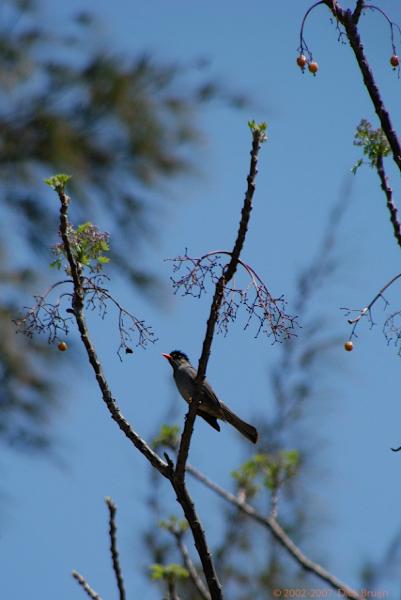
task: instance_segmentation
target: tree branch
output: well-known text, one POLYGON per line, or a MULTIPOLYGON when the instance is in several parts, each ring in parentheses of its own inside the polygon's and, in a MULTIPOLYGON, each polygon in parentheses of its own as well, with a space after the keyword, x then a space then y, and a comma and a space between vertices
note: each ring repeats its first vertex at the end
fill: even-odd
POLYGON ((126 596, 122 574, 119 559, 119 555, 117 547, 116 534, 116 527, 115 520, 116 510, 116 506, 110 497, 106 497, 105 501, 109 510, 109 526, 110 548, 114 573, 115 573, 117 585, 119 592, 120 600, 126 600, 126 596))
POLYGON ((325 3, 333 14, 336 19, 343 25, 348 39, 353 50, 365 84, 381 124, 381 127, 387 138, 391 148, 394 160, 401 172, 401 147, 395 129, 394 129, 388 112, 385 107, 371 70, 367 61, 358 31, 357 24, 361 11, 363 8, 363 3, 359 1, 353 14, 350 10, 342 9, 338 2, 331 0, 325 0, 325 3))
POLYGON ((167 593, 166 600, 180 600, 180 598, 177 593, 176 591, 175 584, 175 580, 173 579, 168 579, 167 582, 167 593))
POLYGON ((184 565, 188 572, 192 581, 200 596, 205 600, 211 600, 210 595, 194 565, 191 559, 187 548, 182 539, 183 535, 182 531, 172 531, 173 534, 176 540, 177 546, 179 550, 183 560, 184 565))
MULTIPOLYGON (((236 239, 229 263, 224 267, 223 272, 217 283, 208 319, 196 381, 195 393, 187 414, 177 459, 175 471, 170 459, 166 463, 144 442, 123 417, 112 395, 94 348, 89 337, 84 315, 84 305, 85 291, 82 267, 74 256, 68 234, 69 227, 68 214, 69 198, 60 184, 56 188, 60 201, 60 232, 74 285, 74 292, 72 300, 72 308, 89 361, 94 371, 104 401, 112 417, 134 445, 161 474, 170 480, 191 530, 205 575, 212 600, 222 600, 221 586, 216 573, 204 532, 191 497, 185 485, 185 470, 196 413, 200 398, 201 385, 204 380, 215 328, 224 292, 225 287, 236 271, 248 228, 257 172, 258 155, 261 144, 266 138, 264 124, 258 126, 254 122, 249 124, 252 130, 252 143, 250 167, 247 179, 247 187, 236 239)), ((116 547, 114 517, 115 508, 111 501, 107 501, 110 512, 110 533, 113 564, 120 593, 120 600, 124 600, 125 596, 116 547)))
POLYGON ((75 260, 67 233, 69 224, 68 216, 69 198, 59 186, 56 190, 58 194, 61 204, 60 211, 60 232, 72 277, 74 286, 74 292, 72 302, 73 313, 75 317, 82 341, 86 350, 89 361, 94 371, 97 382, 102 394, 102 397, 110 413, 112 419, 115 421, 126 436, 134 445, 161 474, 167 478, 171 477, 171 472, 168 466, 147 444, 132 428, 129 423, 122 415, 111 393, 95 350, 90 339, 84 315, 84 287, 80 264, 75 260))
POLYGON ((121 413, 112 395, 94 348, 90 340, 84 316, 84 289, 80 264, 75 260, 67 233, 69 224, 68 217, 69 198, 64 192, 62 188, 58 186, 57 191, 61 203, 60 214, 60 232, 74 284, 74 293, 72 303, 73 311, 83 343, 87 352, 89 361, 94 371, 104 401, 113 419, 134 445, 161 474, 170 480, 177 495, 177 500, 181 505, 190 526, 210 590, 212 600, 222 600, 221 587, 216 574, 204 533, 193 503, 183 480, 176 481, 171 463, 165 463, 131 427, 121 413))
MULTIPOLYGON (((350 337, 350 339, 353 337, 357 326, 359 322, 363 317, 367 316, 370 322, 373 324, 373 320, 371 314, 371 310, 374 304, 381 298, 383 299, 387 306, 388 303, 384 296, 383 297, 384 292, 397 280, 401 277, 401 273, 399 273, 391 278, 376 294, 367 306, 357 311, 358 315, 352 319, 348 319, 348 323, 353 326, 350 337)), ((350 309, 344 307, 340 310, 345 310, 348 314, 351 312, 350 309)))
POLYGON ((177 499, 183 510, 187 521, 191 529, 197 551, 201 562, 212 600, 222 600, 223 597, 221 587, 214 565, 210 551, 207 544, 206 537, 191 497, 186 487, 185 481, 179 481, 175 476, 172 480, 172 484, 177 495, 177 499))
POLYGON ((390 218, 393 228, 394 235, 396 239, 399 246, 401 247, 401 225, 399 221, 397 216, 398 210, 393 200, 392 195, 392 190, 388 183, 387 177, 384 169, 383 156, 378 156, 376 163, 376 169, 379 176, 381 182, 381 186, 386 196, 387 202, 387 206, 390 213, 390 218))
POLYGON ((74 578, 84 590, 89 597, 93 600, 102 600, 101 596, 96 593, 90 586, 83 576, 75 570, 71 572, 74 578))
POLYGON ((240 500, 234 495, 222 488, 212 481, 191 465, 187 464, 186 469, 189 473, 202 483, 221 497, 236 507, 242 512, 257 522, 270 530, 270 531, 277 540, 299 564, 302 568, 314 574, 331 587, 336 590, 340 590, 342 597, 348 598, 352 600, 361 600, 362 597, 355 591, 337 578, 318 564, 307 557, 296 545, 276 520, 272 517, 266 517, 257 512, 250 504, 240 500))
POLYGON ((365 0, 357 0, 355 8, 352 15, 353 20, 355 24, 356 26, 360 18, 363 8, 364 8, 365 0))
POLYGON ((255 180, 257 173, 258 156, 261 144, 266 140, 265 125, 257 126, 254 123, 251 127, 252 131, 252 141, 251 158, 246 191, 237 235, 229 263, 225 267, 221 276, 217 282, 208 320, 197 373, 195 393, 186 416, 184 428, 180 442, 175 471, 172 483, 177 495, 177 499, 183 508, 185 516, 190 526, 208 585, 212 600, 218 600, 222 598, 222 591, 207 543, 204 532, 198 517, 192 500, 185 485, 185 469, 197 410, 200 400, 201 386, 204 381, 216 324, 223 297, 225 287, 235 273, 248 228, 255 186, 255 180))
POLYGON ((177 480, 184 481, 185 475, 185 467, 188 455, 197 409, 199 404, 201 387, 205 377, 216 324, 223 297, 225 287, 235 274, 247 232, 252 206, 252 202, 255 189, 255 181, 257 173, 258 156, 261 145, 266 139, 263 126, 253 126, 252 131, 252 144, 250 166, 247 178, 247 186, 236 239, 229 262, 225 267, 222 274, 217 283, 211 306, 197 372, 195 393, 186 416, 184 428, 178 453, 175 473, 177 480))

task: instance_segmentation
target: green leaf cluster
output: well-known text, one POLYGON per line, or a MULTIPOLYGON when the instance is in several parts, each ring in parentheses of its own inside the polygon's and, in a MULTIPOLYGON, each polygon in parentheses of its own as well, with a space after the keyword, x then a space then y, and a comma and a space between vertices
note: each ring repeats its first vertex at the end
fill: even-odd
POLYGON ((178 448, 179 442, 179 437, 180 427, 163 424, 158 435, 153 439, 152 445, 156 450, 162 447, 166 447, 175 450, 178 448))
POLYGON ((260 136, 260 142, 262 143, 266 141, 267 139, 267 123, 265 122, 258 123, 254 120, 249 120, 248 122, 248 126, 253 134, 258 133, 260 136))
MULTIPOLYGON (((90 221, 79 225, 75 230, 70 224, 67 233, 74 258, 81 266, 86 267, 92 272, 97 272, 101 271, 104 264, 108 263, 110 259, 103 253, 109 252, 109 234, 106 232, 102 232, 94 225, 90 221)), ((60 243, 53 248, 53 252, 57 256, 50 266, 60 269, 66 256, 64 244, 60 243)))
POLYGON ((238 487, 245 491, 247 497, 255 496, 262 486, 272 491, 277 491, 280 486, 287 480, 295 474, 299 465, 299 453, 295 450, 281 450, 276 455, 268 454, 256 454, 247 461, 238 469, 232 472, 232 476, 236 480, 238 487))
POLYGON ((150 578, 153 580, 164 580, 172 582, 178 579, 184 579, 188 578, 189 574, 187 570, 179 564, 171 563, 167 565, 163 565, 159 563, 155 563, 150 568, 150 578))
POLYGON ((71 178, 71 176, 64 174, 61 173, 50 177, 45 179, 44 181, 47 185, 53 189, 58 192, 63 192, 66 184, 71 178))
MULTIPOLYGON (((391 151, 389 143, 385 134, 381 128, 374 130, 370 122, 365 119, 362 119, 356 130, 354 138, 354 145, 362 147, 364 155, 368 158, 371 167, 376 168, 379 160, 389 155, 391 151)), ((352 168, 353 175, 355 174, 359 167, 363 164, 363 160, 359 159, 352 168)))
POLYGON ((188 522, 184 519, 179 519, 173 515, 166 520, 161 520, 159 524, 160 527, 174 534, 179 533, 184 533, 188 528, 188 522))

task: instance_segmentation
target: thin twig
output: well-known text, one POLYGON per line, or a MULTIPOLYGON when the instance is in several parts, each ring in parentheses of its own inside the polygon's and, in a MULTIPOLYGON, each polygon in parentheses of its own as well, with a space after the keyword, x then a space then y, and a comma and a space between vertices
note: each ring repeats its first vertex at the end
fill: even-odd
POLYGON ((84 590, 89 597, 93 600, 102 600, 101 596, 94 591, 85 579, 81 574, 74 570, 72 573, 73 578, 75 579, 84 590))
POLYGON ((311 572, 325 582, 334 589, 340 591, 342 597, 348 598, 354 600, 361 600, 361 596, 346 584, 338 579, 333 575, 318 564, 307 557, 296 545, 277 521, 277 520, 271 517, 266 517, 257 512, 250 504, 240 500, 234 495, 222 488, 212 481, 191 465, 187 464, 185 469, 199 481, 217 494, 236 507, 245 514, 260 524, 269 529, 277 540, 299 564, 304 569, 311 572))
POLYGON ((298 50, 301 54, 305 50, 308 54, 309 60, 312 60, 312 54, 304 38, 304 33, 303 35, 306 20, 309 15, 318 5, 326 3, 323 1, 325 0, 319 0, 309 7, 302 20, 300 31, 300 44, 298 50))
MULTIPOLYGON (((350 338, 354 335, 356 327, 361 319, 367 315, 368 315, 370 321, 372 321, 371 310, 374 304, 382 297, 388 305, 388 302, 384 298, 383 293, 397 280, 401 277, 401 273, 399 273, 392 278, 380 289, 367 306, 359 310, 359 314, 353 319, 348 319, 348 323, 353 326, 351 333, 350 338)), ((350 309, 343 307, 340 309, 343 310, 350 312, 350 309)))
POLYGON ((181 554, 185 567, 187 570, 191 579, 199 594, 204 600, 211 600, 210 595, 194 565, 190 557, 189 552, 186 546, 183 541, 182 536, 182 532, 174 531, 173 534, 176 540, 177 546, 181 554))
POLYGON ((168 600, 180 600, 180 597, 179 597, 175 587, 175 580, 176 579, 172 578, 167 580, 167 589, 168 597, 167 595, 168 600))
POLYGON ((116 506, 113 501, 110 497, 106 497, 105 501, 109 510, 109 529, 110 545, 110 549, 112 560, 113 569, 116 577, 117 587, 118 587, 120 600, 125 600, 126 596, 122 574, 121 568, 119 560, 119 555, 117 547, 116 532, 117 531, 115 521, 116 510, 116 506))
POLYGON ((366 9, 370 9, 370 10, 379 12, 387 21, 390 27, 391 42, 394 55, 395 53, 396 55, 396 49, 394 37, 394 29, 397 29, 401 37, 401 30, 397 23, 392 22, 391 20, 386 13, 382 9, 375 5, 365 4, 363 8, 366 9))
MULTIPOLYGON (((285 312, 285 302, 283 296, 276 298, 272 296, 265 284, 253 268, 242 260, 238 258, 238 265, 242 266, 251 282, 243 288, 227 284, 223 291, 223 296, 216 324, 219 332, 227 334, 229 323, 234 321, 240 306, 244 308, 248 315, 244 329, 247 329, 252 319, 258 322, 255 338, 262 332, 268 336, 273 336, 273 341, 280 341, 295 335, 295 329, 297 325, 297 318, 285 312)), ((221 256, 227 256, 231 258, 233 252, 225 250, 210 251, 199 258, 189 257, 186 250, 184 255, 171 259, 174 263, 173 272, 178 272, 185 263, 186 267, 183 275, 171 278, 176 293, 180 288, 184 288, 184 294, 199 298, 205 290, 205 280, 208 275, 215 285, 219 279, 218 273, 224 272, 225 266, 220 261, 221 256)))

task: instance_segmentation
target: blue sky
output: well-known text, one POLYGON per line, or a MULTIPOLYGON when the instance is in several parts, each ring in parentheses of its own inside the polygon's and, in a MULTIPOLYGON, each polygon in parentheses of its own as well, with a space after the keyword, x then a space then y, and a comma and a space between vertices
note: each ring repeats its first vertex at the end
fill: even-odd
MULTIPOLYGON (((359 153, 352 143, 355 128, 362 117, 379 126, 349 47, 337 42, 337 33, 324 7, 314 10, 304 32, 320 69, 317 77, 301 74, 295 63, 300 21, 309 4, 303 1, 238 3, 138 2, 91 2, 47 3, 44 17, 61 30, 66 15, 82 8, 95 9, 101 23, 98 43, 132 56, 147 49, 157 59, 187 64, 199 58, 211 59, 211 72, 228 88, 246 92, 253 106, 243 112, 231 110, 222 104, 207 106, 200 117, 203 142, 195 157, 200 173, 178 180, 166 190, 166 207, 154 219, 161 239, 146 251, 147 261, 166 283, 164 310, 154 307, 117 279, 113 290, 126 305, 153 325, 160 341, 154 346, 120 363, 110 340, 117 337, 114 323, 90 321, 113 392, 124 414, 143 437, 153 435, 155 421, 175 399, 181 419, 186 409, 172 386, 169 368, 159 354, 180 347, 196 362, 200 354, 211 294, 200 301, 173 295, 168 283, 170 272, 164 258, 182 253, 186 246, 193 255, 232 246, 246 183, 250 138, 246 123, 249 118, 268 121, 269 140, 262 149, 252 222, 244 254, 275 295, 284 293, 291 307, 297 273, 314 257, 329 213, 359 153)), ((104 497, 110 494, 118 505, 119 543, 128 592, 134 597, 160 598, 160 591, 142 577, 148 561, 141 550, 141 533, 148 520, 148 467, 121 435, 104 410, 82 349, 76 343, 75 350, 82 364, 59 374, 60 395, 66 400, 52 425, 64 466, 4 451, 0 463, 6 496, 1 524, 0 555, 3 597, 69 600, 83 596, 69 573, 75 568, 83 573, 103 598, 113 597, 115 587, 110 565, 104 497)), ((394 348, 387 346, 380 329, 384 316, 380 306, 375 314, 378 325, 371 331, 362 323, 355 351, 346 355, 340 343, 321 377, 322 395, 311 404, 308 425, 324 443, 316 460, 320 470, 312 484, 317 526, 302 548, 352 586, 358 586, 358 570, 366 559, 379 559, 400 524, 400 456, 389 452, 390 445, 401 445, 401 362, 394 348)), ((376 174, 365 167, 353 181, 350 204, 340 232, 337 254, 340 266, 335 281, 319 293, 310 314, 326 315, 332 333, 345 340, 350 332, 339 306, 362 307, 399 269, 399 255, 376 174)), ((246 332, 237 323, 226 338, 216 337, 207 375, 222 398, 246 419, 269 408, 268 372, 278 358, 279 348, 246 332)), ((198 423, 191 450, 191 461, 221 485, 230 486, 229 472, 253 450, 238 444, 236 432, 224 426, 220 435, 198 423)), ((368 13, 361 26, 365 48, 397 131, 401 131, 400 99, 401 83, 387 62, 391 53, 388 26, 382 17, 368 13)), ((221 504, 196 484, 191 487, 212 543, 218 540, 221 504)), ((379 5, 401 24, 401 6, 388 0, 379 5)), ((399 194, 399 175, 389 162, 388 171, 397 201, 399 194)), ((384 588, 392 599, 399 595, 399 581, 389 578, 384 588)), ((393 310, 398 309, 396 287, 387 294, 393 310)), ((164 497, 174 500, 165 486, 164 497)), ((311 587, 323 587, 311 578, 311 587)), ((49 232, 49 246, 54 240, 53 232, 49 232)))

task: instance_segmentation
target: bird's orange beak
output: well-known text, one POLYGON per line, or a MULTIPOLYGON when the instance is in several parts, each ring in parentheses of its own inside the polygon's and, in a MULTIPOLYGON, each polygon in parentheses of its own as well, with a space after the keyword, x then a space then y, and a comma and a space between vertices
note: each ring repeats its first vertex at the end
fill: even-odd
POLYGON ((170 360, 172 358, 170 354, 168 354, 162 353, 162 357, 163 356, 168 360, 170 360))

